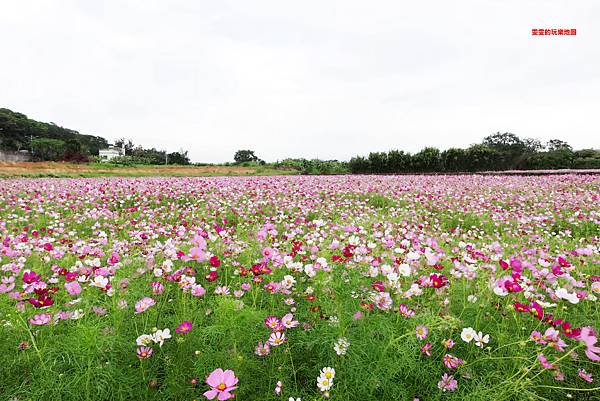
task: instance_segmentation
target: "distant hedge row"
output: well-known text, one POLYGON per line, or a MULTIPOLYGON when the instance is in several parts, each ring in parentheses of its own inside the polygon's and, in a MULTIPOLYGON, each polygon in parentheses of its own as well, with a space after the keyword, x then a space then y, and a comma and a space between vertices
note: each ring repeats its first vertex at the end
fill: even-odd
POLYGON ((600 151, 592 149, 574 151, 568 143, 560 140, 552 140, 543 145, 539 140, 531 139, 522 139, 512 133, 497 133, 484 138, 483 143, 472 145, 466 149, 460 148, 452 148, 442 151, 433 147, 428 147, 414 154, 396 150, 385 152, 373 152, 366 156, 358 156, 351 159, 346 165, 351 173, 416 173, 439 172, 466 172, 516 170, 541 169, 563 169, 567 168, 582 169, 600 169, 600 151))

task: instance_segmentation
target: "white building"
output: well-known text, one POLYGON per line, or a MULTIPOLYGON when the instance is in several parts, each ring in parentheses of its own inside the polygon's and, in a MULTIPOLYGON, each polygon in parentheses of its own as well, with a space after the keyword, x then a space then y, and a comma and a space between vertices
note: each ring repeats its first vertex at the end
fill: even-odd
POLYGON ((108 145, 110 146, 106 149, 100 149, 99 152, 99 157, 101 161, 108 161, 116 157, 120 157, 125 155, 125 153, 124 148, 119 148, 113 145, 108 145))

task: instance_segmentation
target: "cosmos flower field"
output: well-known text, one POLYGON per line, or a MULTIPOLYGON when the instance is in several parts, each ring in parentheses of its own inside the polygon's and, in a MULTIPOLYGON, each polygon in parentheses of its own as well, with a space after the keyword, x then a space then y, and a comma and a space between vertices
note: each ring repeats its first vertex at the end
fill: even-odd
POLYGON ((0 179, 0 400, 324 400, 600 400, 600 176, 505 177, 468 175, 464 176, 396 176, 22 179, 0 179))

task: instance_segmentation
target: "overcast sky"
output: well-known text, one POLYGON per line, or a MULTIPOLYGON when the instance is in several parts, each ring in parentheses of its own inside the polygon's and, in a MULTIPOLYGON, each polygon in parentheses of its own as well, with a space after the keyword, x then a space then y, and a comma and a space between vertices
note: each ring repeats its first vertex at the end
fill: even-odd
POLYGON ((414 152, 426 146, 465 147, 496 131, 510 131, 522 137, 566 140, 576 148, 600 146, 600 0, 391 1, 183 0, 72 0, 0 0, 0 105, 45 121, 112 140, 124 136, 143 146, 170 150, 187 149, 193 161, 218 162, 230 161, 237 149, 252 149, 267 162, 288 157, 340 159, 394 148, 414 152), (531 28, 576 28, 577 36, 532 36, 531 28))

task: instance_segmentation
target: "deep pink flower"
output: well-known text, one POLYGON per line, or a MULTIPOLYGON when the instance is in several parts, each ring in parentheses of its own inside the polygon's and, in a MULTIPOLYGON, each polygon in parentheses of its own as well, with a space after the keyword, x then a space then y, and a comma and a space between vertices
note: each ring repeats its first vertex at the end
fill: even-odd
POLYGON ((188 321, 184 321, 179 325, 178 325, 175 331, 179 333, 188 333, 192 328, 192 323, 188 321))
POLYGON ((33 271, 25 271, 27 272, 23 273, 23 282, 27 284, 30 284, 36 282, 40 280, 40 276, 33 271))
POLYGON ((203 394, 207 399, 211 400, 217 397, 219 401, 230 399, 236 396, 230 392, 237 388, 238 378, 237 378, 232 370, 227 370, 223 371, 221 368, 217 368, 207 377, 206 382, 211 388, 203 394))

